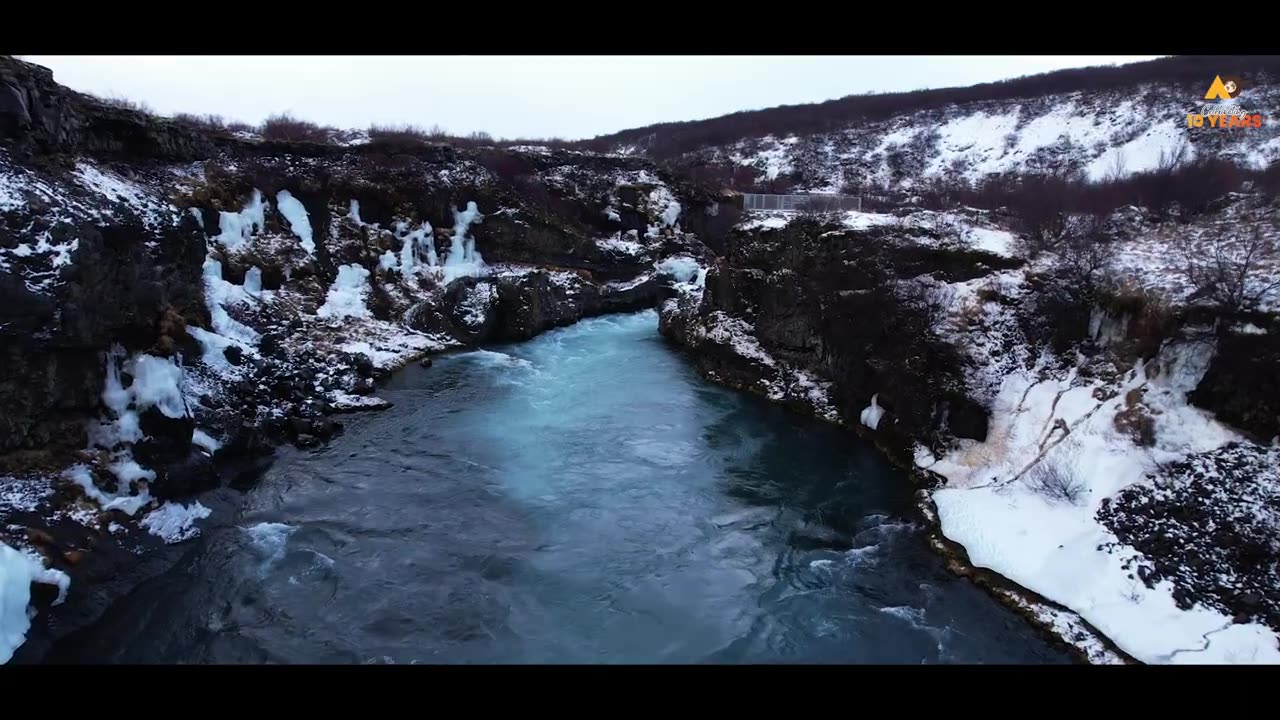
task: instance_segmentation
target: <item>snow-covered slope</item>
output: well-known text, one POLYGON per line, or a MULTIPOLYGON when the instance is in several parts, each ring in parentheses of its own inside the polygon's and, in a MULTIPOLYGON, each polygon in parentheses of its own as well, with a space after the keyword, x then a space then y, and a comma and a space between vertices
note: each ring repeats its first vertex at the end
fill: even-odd
POLYGON ((1044 97, 1031 101, 959 106, 880 120, 876 123, 813 136, 763 137, 704 152, 706 157, 756 169, 765 180, 792 173, 803 190, 832 193, 845 186, 872 188, 918 186, 919 182, 942 178, 973 182, 994 174, 1074 170, 1094 181, 1157 169, 1176 158, 1194 159, 1203 156, 1234 160, 1246 167, 1264 168, 1280 157, 1280 126, 1275 118, 1280 106, 1280 86, 1257 87, 1240 100, 1266 117, 1262 128, 1219 129, 1187 128, 1187 115, 1200 106, 1196 96, 1167 93, 1102 95, 1076 94, 1044 97))
POLYGON ((760 182, 787 176, 798 190, 820 192, 872 192, 889 188, 906 190, 934 180, 972 183, 997 174, 1057 171, 1074 172, 1094 181, 1154 170, 1179 158, 1184 161, 1213 157, 1260 170, 1280 158, 1280 83, 1258 84, 1247 88, 1230 104, 1263 117, 1261 128, 1188 128, 1187 114, 1200 112, 1211 76, 1200 87, 1188 84, 1151 84, 1098 92, 1082 91, 995 102, 973 102, 879 117, 832 131, 810 134, 773 134, 687 152, 680 160, 686 163, 719 163, 752 169, 760 182))

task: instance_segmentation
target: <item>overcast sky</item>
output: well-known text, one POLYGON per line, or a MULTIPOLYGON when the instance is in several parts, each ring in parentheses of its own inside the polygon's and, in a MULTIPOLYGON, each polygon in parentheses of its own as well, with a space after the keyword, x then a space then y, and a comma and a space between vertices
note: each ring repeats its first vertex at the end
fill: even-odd
POLYGON ((560 137, 573 140, 659 122, 708 118, 736 111, 825 100, 863 92, 884 92, 967 85, 1064 68, 1141 61, 1150 56, 409 56, 23 56, 26 60, 50 67, 59 82, 81 91, 142 101, 161 114, 179 112, 212 113, 252 123, 281 110, 319 123, 359 129, 374 123, 410 123, 426 127, 437 124, 458 135, 482 129, 499 137, 560 137))

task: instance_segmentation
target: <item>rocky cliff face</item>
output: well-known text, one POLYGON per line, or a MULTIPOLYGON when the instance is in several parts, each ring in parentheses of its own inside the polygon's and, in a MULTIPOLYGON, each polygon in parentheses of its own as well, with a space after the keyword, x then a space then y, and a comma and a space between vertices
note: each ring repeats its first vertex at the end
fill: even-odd
POLYGON ((962 357, 938 336, 934 328, 944 310, 937 295, 939 283, 974 280, 1021 265, 1021 261, 975 249, 931 245, 930 229, 906 223, 857 229, 802 218, 777 229, 742 229, 726 237, 700 294, 685 293, 664 303, 660 315, 663 334, 690 348, 702 371, 715 379, 785 401, 790 405, 855 425, 872 400, 888 414, 878 425, 883 446, 908 463, 913 443, 942 444, 952 437, 985 438, 988 411, 972 398, 961 371, 962 357))
MULTIPOLYGON (((152 523, 147 518, 202 517, 228 487, 245 488, 277 442, 316 446, 343 429, 338 413, 379 407, 375 382, 390 370, 434 352, 481 343, 524 339, 590 315, 652 307, 677 281, 663 261, 700 243, 679 228, 685 217, 701 228, 721 200, 639 159, 532 148, 461 151, 446 146, 365 144, 348 147, 261 141, 214 134, 98 101, 57 85, 46 69, 0 57, 0 405, 0 515, 3 543, 40 556, 53 573, 66 573, 74 588, 50 625, 38 623, 27 652, 91 619, 167 556, 162 546, 194 535, 190 523, 152 523)), ((55 599, 36 588, 37 606, 45 608, 55 599)))

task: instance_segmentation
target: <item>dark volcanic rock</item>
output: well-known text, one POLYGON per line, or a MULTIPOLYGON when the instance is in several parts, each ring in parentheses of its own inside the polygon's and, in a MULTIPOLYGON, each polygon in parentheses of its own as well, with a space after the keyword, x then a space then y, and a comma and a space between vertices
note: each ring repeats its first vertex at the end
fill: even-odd
POLYGON ((1187 397, 1191 403, 1214 413, 1216 418, 1242 429, 1261 441, 1266 442, 1280 435, 1280 316, 1276 316, 1269 324, 1265 319, 1257 319, 1255 324, 1265 327, 1271 325, 1270 333, 1248 334, 1225 330, 1219 333, 1217 350, 1203 379, 1187 397))
POLYGON ((197 448, 191 448, 187 456, 183 461, 164 465, 157 471, 157 479, 152 493, 159 499, 179 499, 189 497, 198 493, 218 487, 220 483, 219 477, 212 458, 197 448))
POLYGON ((972 399, 961 372, 962 362, 956 349, 936 334, 934 313, 919 277, 935 274, 947 278, 976 278, 1011 262, 985 253, 928 248, 922 251, 880 227, 864 232, 834 229, 804 218, 777 231, 731 232, 721 242, 722 252, 716 266, 707 273, 701 301, 665 301, 660 327, 665 336, 691 349, 702 373, 722 383, 756 391, 777 372, 774 366, 719 339, 731 333, 749 333, 769 357, 834 382, 833 399, 844 418, 857 418, 874 394, 887 413, 875 433, 880 446, 903 462, 909 462, 915 441, 936 449, 958 437, 986 438, 988 411, 972 399))
POLYGON ((231 345, 224 349, 224 355, 228 361, 233 365, 239 365, 242 363, 244 354, 243 349, 237 345, 231 345))
POLYGON ((204 134, 171 120, 151 116, 141 112, 110 105, 57 84, 48 69, 6 57, 0 57, 0 139, 13 140, 15 149, 24 154, 67 152, 82 152, 133 159, 160 158, 175 160, 191 160, 210 156, 215 150, 215 144, 204 134))
POLYGON ((139 425, 146 437, 134 445, 134 456, 137 461, 147 467, 157 467, 164 464, 181 460, 188 455, 195 426, 194 420, 189 416, 178 418, 171 418, 162 413, 158 408, 153 407, 141 412, 139 425))
POLYGON ((408 316, 410 326, 425 332, 450 334, 468 344, 525 340, 549 329, 570 324, 584 318, 607 313, 632 311, 654 306, 661 293, 661 283, 656 279, 644 277, 628 282, 600 285, 577 274, 561 271, 534 270, 520 275, 502 275, 480 279, 469 277, 460 278, 450 285, 443 298, 444 309, 437 306, 420 306, 408 316))
POLYGON ((0 420, 0 452, 45 446, 83 446, 83 430, 74 427, 98 405, 105 375, 104 354, 114 342, 122 340, 139 349, 156 346, 159 320, 173 312, 195 325, 207 325, 201 271, 203 240, 188 231, 168 231, 158 235, 137 222, 115 226, 81 225, 73 264, 65 268, 50 295, 29 292, 16 276, 0 272, 0 405, 6 409, 0 420), (158 242, 152 249, 144 245, 148 239, 158 242))
POLYGON ((1199 603, 1236 616, 1243 616, 1280 630, 1280 549, 1275 541, 1274 518, 1280 517, 1280 447, 1233 443, 1211 452, 1199 454, 1162 468, 1158 482, 1131 485, 1099 508, 1098 518, 1119 540, 1118 550, 1126 553, 1131 546, 1139 551, 1137 574, 1148 587, 1165 578, 1174 584, 1174 598, 1183 609, 1199 603))

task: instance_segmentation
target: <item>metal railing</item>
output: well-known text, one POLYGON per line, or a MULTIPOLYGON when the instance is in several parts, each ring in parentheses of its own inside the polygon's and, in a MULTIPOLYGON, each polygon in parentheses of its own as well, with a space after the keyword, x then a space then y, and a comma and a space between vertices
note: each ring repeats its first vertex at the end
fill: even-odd
POLYGON ((743 209, 751 211, 767 211, 796 212, 811 211, 820 212, 843 211, 861 211, 861 197, 833 194, 807 194, 787 195, 743 193, 743 209))

